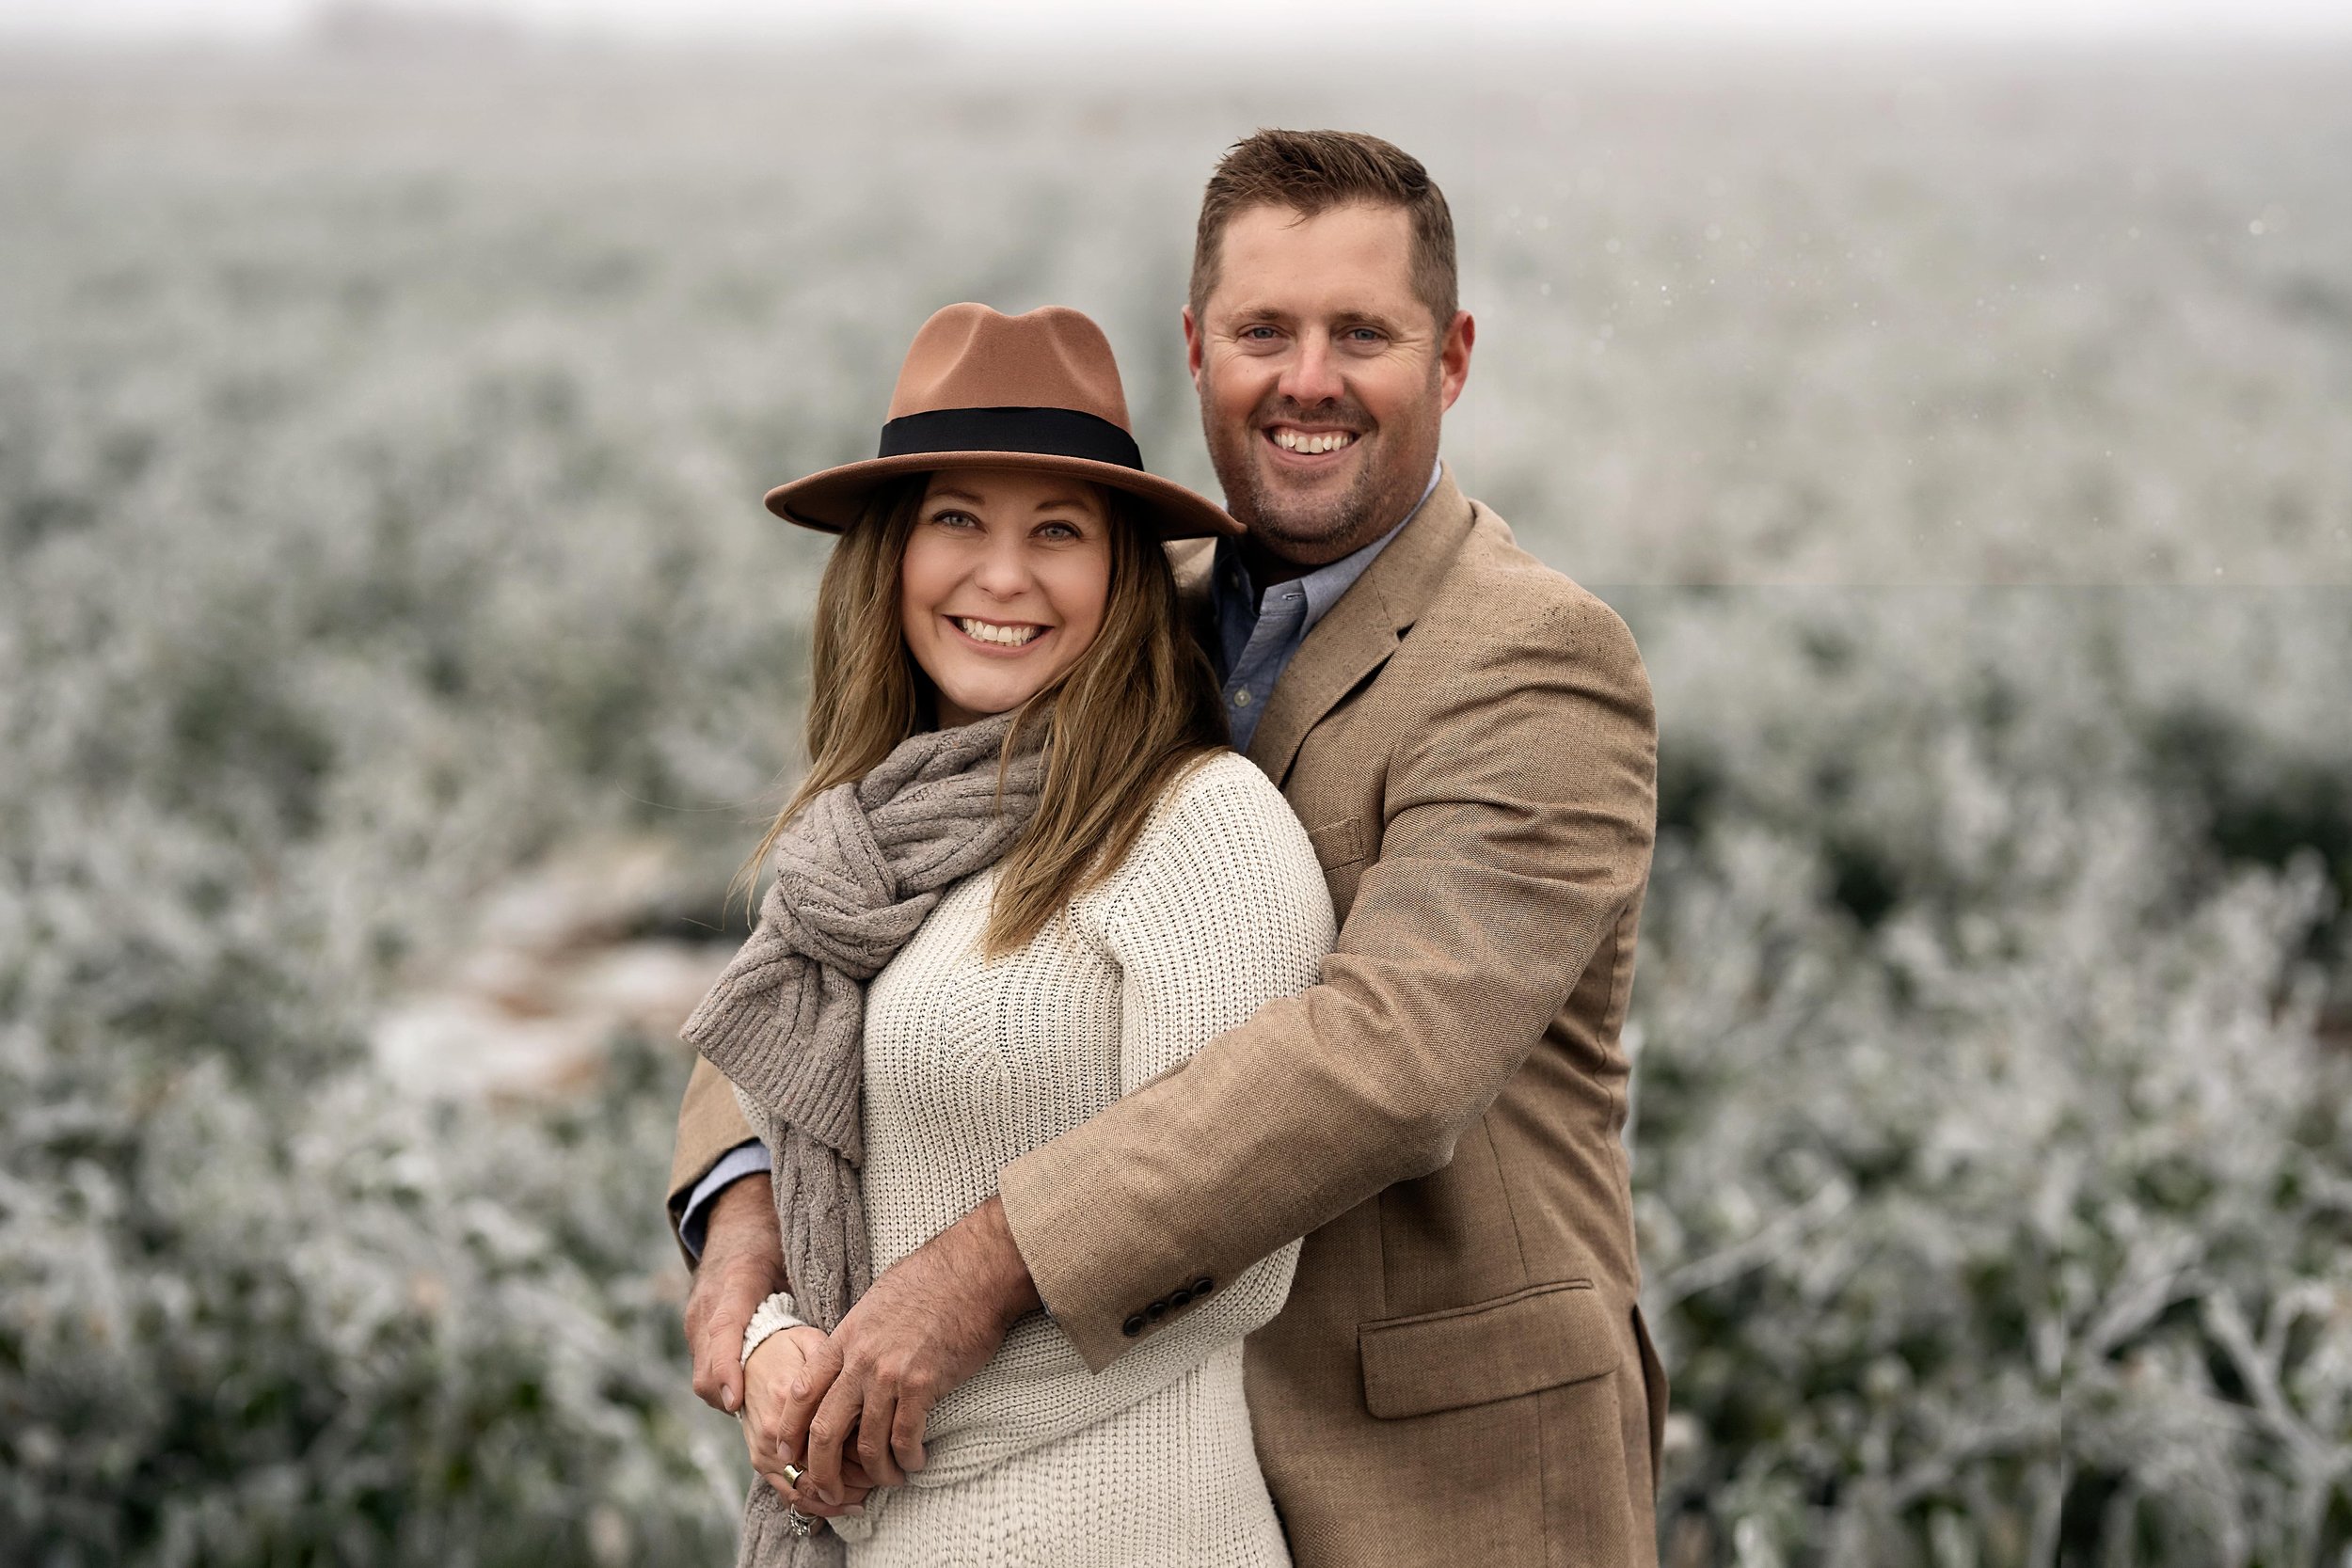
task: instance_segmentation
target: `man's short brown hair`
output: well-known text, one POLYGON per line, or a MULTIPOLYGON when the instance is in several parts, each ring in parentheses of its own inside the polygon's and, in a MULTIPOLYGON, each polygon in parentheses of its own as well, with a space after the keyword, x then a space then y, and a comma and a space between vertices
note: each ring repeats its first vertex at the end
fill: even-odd
POLYGON ((1221 237, 1234 214, 1260 204, 1286 208, 1311 218, 1331 208, 1358 204, 1403 207, 1409 215, 1414 237, 1412 277, 1414 291, 1431 309, 1438 333, 1445 332, 1457 309, 1458 288, 1454 228, 1447 201, 1420 161, 1385 140, 1360 133, 1263 129, 1230 149, 1209 179, 1200 214, 1188 298, 1197 321, 1217 281, 1221 237))

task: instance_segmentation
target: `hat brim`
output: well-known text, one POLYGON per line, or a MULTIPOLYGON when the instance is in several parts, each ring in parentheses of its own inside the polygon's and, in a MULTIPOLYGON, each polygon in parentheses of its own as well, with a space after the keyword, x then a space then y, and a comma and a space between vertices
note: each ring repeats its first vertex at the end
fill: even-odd
POLYGON ((764 498, 768 509, 792 524, 836 534, 855 523, 874 487, 896 477, 953 467, 1006 468, 1072 475, 1116 488, 1144 502, 1143 515, 1164 540, 1242 534, 1246 530, 1220 507, 1184 486, 1147 472, 1116 464, 1063 455, 996 451, 909 453, 866 460, 828 469, 773 488, 764 498))

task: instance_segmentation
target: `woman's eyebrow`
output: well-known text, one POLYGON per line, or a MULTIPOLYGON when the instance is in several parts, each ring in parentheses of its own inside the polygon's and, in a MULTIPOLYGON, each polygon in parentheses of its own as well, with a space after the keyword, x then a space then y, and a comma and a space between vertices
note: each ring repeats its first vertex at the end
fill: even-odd
POLYGON ((930 493, 926 501, 948 499, 960 501, 971 505, 983 505, 982 498, 966 492, 951 488, 941 488, 930 493))

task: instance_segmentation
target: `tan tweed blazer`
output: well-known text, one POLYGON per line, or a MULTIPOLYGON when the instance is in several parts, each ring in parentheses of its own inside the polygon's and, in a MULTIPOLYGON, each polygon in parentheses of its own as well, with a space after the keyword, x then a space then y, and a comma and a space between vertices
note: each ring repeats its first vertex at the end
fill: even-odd
MULTIPOLYGON (((1289 1305, 1248 1343, 1248 1389, 1260 1457, 1301 1568, 1655 1566, 1653 1482, 1666 1384, 1641 1322, 1623 1129, 1629 1066, 1619 1044, 1654 832, 1655 724, 1645 676, 1629 631, 1607 606, 1517 547, 1502 519, 1461 495, 1448 472, 1419 514, 1310 634, 1276 689, 1250 750, 1307 825, 1343 926, 1319 986, 1277 1003, 1085 1126, 1011 1164, 1000 1180, 1008 1218, 1049 1309, 1090 1365, 1100 1368, 1286 1240, 1306 1236, 1289 1305)), ((718 1077, 699 1064, 682 1113, 672 1204, 745 1132, 718 1077)), ((1179 546, 1180 578, 1198 605, 1210 546, 1179 546)))

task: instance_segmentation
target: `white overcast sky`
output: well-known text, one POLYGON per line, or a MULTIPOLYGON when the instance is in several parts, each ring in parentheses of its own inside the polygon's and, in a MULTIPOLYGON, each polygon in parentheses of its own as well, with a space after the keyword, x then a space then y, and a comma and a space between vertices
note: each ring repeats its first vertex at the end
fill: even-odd
MULTIPOLYGON (((913 29, 993 41, 1168 40, 1222 43, 1254 39, 1289 47, 1320 37, 1360 47, 1405 36, 1445 33, 1654 36, 1671 38, 1853 38, 1928 37, 2100 40, 2209 38, 2352 38, 2352 0, 1350 0, 1340 6, 1279 7, 1261 0, 374 0, 384 9, 414 8, 510 19, 560 34, 667 39, 913 29)), ((297 34, 317 0, 0 0, 0 34, 124 40, 201 37, 262 40, 297 34)))

